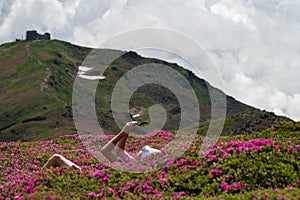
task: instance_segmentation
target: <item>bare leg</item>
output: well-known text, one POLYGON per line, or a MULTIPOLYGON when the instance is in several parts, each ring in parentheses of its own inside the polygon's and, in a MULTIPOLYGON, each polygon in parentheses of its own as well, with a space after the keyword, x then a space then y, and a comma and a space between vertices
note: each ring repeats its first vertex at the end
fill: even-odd
POLYGON ((59 167, 64 166, 73 167, 78 169, 82 169, 74 163, 62 156, 63 155, 58 154, 54 154, 46 163, 43 167, 43 169, 46 168, 50 168, 51 166, 55 167, 59 167))
POLYGON ((125 150, 125 146, 128 138, 128 134, 122 138, 117 144, 117 154, 121 157, 123 161, 126 161, 127 158, 132 159, 133 159, 131 155, 125 150))
POLYGON ((128 137, 128 134, 122 131, 113 138, 104 146, 101 149, 101 151, 106 158, 107 158, 112 162, 116 162, 117 160, 116 156, 112 154, 112 150, 123 137, 127 135, 128 137))
POLYGON ((117 143, 117 147, 123 150, 125 150, 125 147, 128 136, 128 134, 127 134, 117 143))
POLYGON ((113 138, 104 146, 101 149, 101 151, 105 157, 109 159, 112 162, 116 162, 117 160, 116 156, 112 154, 112 150, 118 143, 118 150, 122 149, 124 154, 119 154, 124 161, 126 160, 125 154, 124 151, 126 142, 128 137, 128 133, 135 129, 137 122, 128 122, 125 126, 120 133, 119 133, 113 138))

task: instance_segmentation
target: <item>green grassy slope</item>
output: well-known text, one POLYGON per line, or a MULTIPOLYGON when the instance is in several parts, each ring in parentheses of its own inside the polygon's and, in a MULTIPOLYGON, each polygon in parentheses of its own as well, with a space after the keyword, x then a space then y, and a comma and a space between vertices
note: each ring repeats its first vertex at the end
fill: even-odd
MULTIPOLYGON (((92 49, 81 47, 57 40, 49 41, 24 41, 13 43, 1 44, 0 49, 0 141, 19 140, 40 140, 49 139, 61 135, 75 132, 72 116, 71 106, 73 83, 75 79, 79 66, 92 49)), ((106 79, 102 80, 96 94, 96 109, 99 122, 108 133, 119 131, 112 117, 110 105, 110 99, 115 84, 122 75, 137 65, 148 63, 158 63, 167 65, 175 69, 185 76, 193 87, 197 95, 199 102, 201 114, 201 127, 200 131, 206 129, 210 118, 210 99, 207 87, 212 87, 203 80, 198 78, 191 72, 175 64, 168 63, 157 59, 148 58, 144 58, 133 52, 128 52, 113 62, 108 68, 105 73, 106 79)), ((240 133, 244 131, 261 130, 269 126, 274 122, 287 119, 278 117, 271 113, 263 112, 250 107, 237 101, 231 97, 227 96, 227 112, 229 116, 226 121, 224 134, 235 133, 240 133), (241 123, 240 119, 244 119, 246 115, 246 119, 241 123), (252 116, 251 112, 258 113, 252 116)), ((163 105, 168 112, 168 119, 165 128, 172 130, 177 128, 176 125, 180 117, 180 111, 177 99, 169 90, 160 86, 151 84, 140 88, 136 91, 131 99, 130 106, 134 108, 146 109, 150 106, 157 103, 163 105)))
POLYGON ((65 133, 72 127, 72 119, 63 115, 68 115, 70 111, 72 88, 73 81, 76 75, 77 67, 90 50, 86 48, 82 48, 58 41, 39 41, 35 42, 22 42, 5 44, 0 46, 1 55, 0 60, 1 65, 0 70, 0 87, 1 93, 0 97, 1 101, 0 114, 0 140, 13 140, 20 139, 24 140, 31 139, 47 139, 52 138, 55 134, 59 135, 65 133))

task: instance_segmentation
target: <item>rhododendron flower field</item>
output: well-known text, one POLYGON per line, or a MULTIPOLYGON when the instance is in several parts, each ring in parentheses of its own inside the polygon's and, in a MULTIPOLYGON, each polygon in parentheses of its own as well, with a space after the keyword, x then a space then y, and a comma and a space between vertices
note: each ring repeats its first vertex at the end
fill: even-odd
MULTIPOLYGON (((83 138, 76 135, 68 135, 48 141, 28 142, 4 142, 0 143, 1 154, 0 159, 0 199, 106 199, 234 199, 300 199, 300 131, 292 127, 273 127, 267 130, 257 133, 246 134, 235 136, 220 137, 219 141, 209 150, 201 154, 200 149, 205 139, 199 136, 195 138, 190 146, 183 146, 186 150, 182 156, 172 161, 159 161, 165 162, 165 166, 143 173, 133 173, 121 171, 108 165, 108 163, 94 158, 90 150, 99 148, 99 144, 114 136, 104 136, 93 139, 83 138), (65 167, 45 169, 41 168, 54 153, 61 154, 83 168, 80 170, 65 167), (84 147, 89 143, 89 151, 84 147)), ((174 138, 177 132, 159 131, 153 137, 143 138, 129 137, 127 149, 132 154, 137 152, 146 144, 157 149, 161 149, 174 138)), ((128 163, 114 163, 118 165, 124 165, 128 163)), ((151 165, 151 156, 147 162, 151 165)), ((157 165, 153 161, 153 166, 157 165)))

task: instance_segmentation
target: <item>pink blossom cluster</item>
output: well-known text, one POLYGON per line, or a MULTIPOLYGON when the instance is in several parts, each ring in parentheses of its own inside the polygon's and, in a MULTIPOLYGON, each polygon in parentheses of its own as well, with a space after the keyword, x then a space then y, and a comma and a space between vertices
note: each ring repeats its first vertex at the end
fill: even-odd
POLYGON ((222 191, 223 189, 226 193, 227 192, 234 189, 238 189, 242 190, 247 188, 246 187, 244 184, 240 183, 232 183, 230 184, 226 182, 223 182, 221 185, 222 191))
MULTIPOLYGON (((228 156, 233 155, 231 154, 252 153, 250 152, 255 151, 257 152, 262 151, 263 148, 267 146, 274 148, 277 151, 279 151, 281 147, 278 143, 276 146, 274 142, 272 139, 260 138, 258 139, 250 140, 249 142, 241 141, 233 141, 226 142, 222 141, 216 144, 212 149, 205 152, 203 154, 209 158, 205 161, 208 163, 215 162, 213 161, 218 161, 217 152, 222 154, 222 159, 224 160, 228 156)), ((298 151, 300 150, 299 145, 294 146, 296 147, 288 146, 287 150, 290 152, 294 151, 298 151)))

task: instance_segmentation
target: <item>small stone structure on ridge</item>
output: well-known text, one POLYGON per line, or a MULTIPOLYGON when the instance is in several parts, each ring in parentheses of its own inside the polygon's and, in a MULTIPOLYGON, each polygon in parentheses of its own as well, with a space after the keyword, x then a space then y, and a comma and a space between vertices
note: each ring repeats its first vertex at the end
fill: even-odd
POLYGON ((26 39, 27 41, 38 40, 51 40, 51 36, 50 33, 40 34, 36 32, 38 31, 34 30, 29 30, 31 31, 26 31, 26 39))

